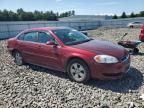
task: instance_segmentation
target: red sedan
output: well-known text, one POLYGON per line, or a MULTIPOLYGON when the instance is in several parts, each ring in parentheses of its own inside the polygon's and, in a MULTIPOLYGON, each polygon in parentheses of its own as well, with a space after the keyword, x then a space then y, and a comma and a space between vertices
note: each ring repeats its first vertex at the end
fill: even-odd
POLYGON ((122 77, 124 73, 125 73, 129 70, 130 64, 130 57, 128 51, 127 51, 122 47, 118 45, 111 42, 105 41, 96 40, 92 39, 80 32, 70 28, 60 27, 51 27, 49 28, 37 28, 26 30, 22 32, 15 37, 8 40, 8 49, 12 55, 15 59, 15 63, 18 65, 22 65, 24 63, 28 63, 60 71, 67 72, 70 78, 75 81, 78 82, 85 82, 89 80, 90 78, 107 79, 116 79, 122 77))

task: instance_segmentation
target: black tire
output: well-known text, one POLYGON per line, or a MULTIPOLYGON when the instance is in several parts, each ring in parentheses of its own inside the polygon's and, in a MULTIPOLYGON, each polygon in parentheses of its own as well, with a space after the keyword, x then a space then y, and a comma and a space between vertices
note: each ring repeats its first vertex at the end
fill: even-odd
POLYGON ((132 26, 131 24, 130 28, 134 28, 133 24, 132 26))
POLYGON ((139 53, 139 49, 138 48, 134 48, 133 51, 134 54, 138 54, 139 53))
POLYGON ((14 58, 14 62, 19 66, 23 65, 24 63, 22 55, 19 51, 14 51, 13 54, 14 58))
POLYGON ((68 73, 69 78, 74 81, 80 83, 86 83, 90 78, 90 72, 88 67, 86 63, 83 61, 79 59, 72 59, 68 64, 66 68, 66 69, 68 73), (74 69, 75 65, 77 68, 74 69), (76 78, 77 75, 78 78, 76 78), (71 72, 74 71, 76 72, 71 72))

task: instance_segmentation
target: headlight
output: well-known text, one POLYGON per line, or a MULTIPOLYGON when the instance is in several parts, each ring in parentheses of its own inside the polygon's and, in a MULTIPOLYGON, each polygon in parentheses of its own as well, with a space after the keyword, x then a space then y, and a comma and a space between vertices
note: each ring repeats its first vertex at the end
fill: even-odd
POLYGON ((118 63, 118 59, 115 57, 107 55, 98 55, 94 57, 94 60, 98 63, 118 63))

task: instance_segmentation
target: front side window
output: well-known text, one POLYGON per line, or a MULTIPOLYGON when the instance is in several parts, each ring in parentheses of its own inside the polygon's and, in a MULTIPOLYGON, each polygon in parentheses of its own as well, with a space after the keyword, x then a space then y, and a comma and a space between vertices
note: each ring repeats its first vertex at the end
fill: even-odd
POLYGON ((32 32, 28 33, 25 33, 24 38, 25 42, 26 41, 36 42, 37 40, 37 32, 32 32))
POLYGON ((39 32, 38 37, 38 42, 43 43, 47 43, 49 41, 54 41, 54 38, 48 33, 43 32, 39 32))

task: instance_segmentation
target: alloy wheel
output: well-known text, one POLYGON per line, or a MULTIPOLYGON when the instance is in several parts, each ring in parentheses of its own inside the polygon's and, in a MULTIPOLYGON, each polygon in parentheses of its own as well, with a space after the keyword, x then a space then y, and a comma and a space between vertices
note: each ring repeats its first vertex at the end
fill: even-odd
POLYGON ((18 65, 22 65, 23 64, 23 60, 22 56, 19 52, 15 52, 15 63, 18 65))
POLYGON ((86 78, 86 70, 85 69, 81 64, 77 63, 73 63, 70 67, 70 72, 74 80, 79 82, 82 81, 86 78))

